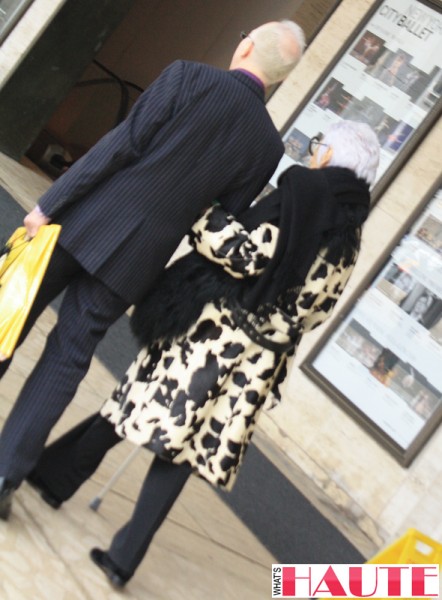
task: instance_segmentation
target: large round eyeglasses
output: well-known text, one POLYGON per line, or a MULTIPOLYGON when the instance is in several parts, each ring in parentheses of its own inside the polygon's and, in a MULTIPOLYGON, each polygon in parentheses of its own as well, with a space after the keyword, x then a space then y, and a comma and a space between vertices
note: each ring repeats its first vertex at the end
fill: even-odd
POLYGON ((322 145, 323 146, 327 146, 329 145, 321 142, 321 141, 324 137, 323 133, 318 133, 310 139, 308 149, 309 155, 313 155, 316 150, 318 146, 322 145))

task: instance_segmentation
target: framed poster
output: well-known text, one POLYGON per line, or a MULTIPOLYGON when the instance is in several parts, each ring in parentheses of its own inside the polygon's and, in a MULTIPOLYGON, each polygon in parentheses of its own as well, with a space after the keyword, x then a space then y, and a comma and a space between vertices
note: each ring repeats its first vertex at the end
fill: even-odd
POLYGON ((26 10, 32 2, 34 0, 0 0, 0 43, 2 43, 26 10))
POLYGON ((358 29, 351 41, 321 80, 309 93, 306 100, 296 112, 286 128, 283 139, 287 150, 269 184, 275 187, 279 173, 295 163, 308 164, 308 144, 311 137, 326 130, 331 124, 342 119, 348 119, 365 122, 372 126, 378 137, 381 147, 381 158, 376 181, 372 193, 373 203, 379 198, 401 166, 442 112, 442 0, 383 0, 376 3, 367 18, 358 29))
POLYGON ((408 228, 383 261, 361 295, 360 290, 355 292, 356 299, 349 311, 328 335, 325 344, 314 349, 300 367, 373 434, 404 466, 408 466, 434 430, 442 421, 442 177, 425 200, 425 207, 408 228))

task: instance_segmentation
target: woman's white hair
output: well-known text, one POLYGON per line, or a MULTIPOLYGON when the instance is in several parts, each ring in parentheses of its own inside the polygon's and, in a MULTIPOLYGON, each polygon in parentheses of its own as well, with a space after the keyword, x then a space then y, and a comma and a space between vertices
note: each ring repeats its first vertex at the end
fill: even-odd
POLYGON ((279 22, 271 22, 259 27, 251 32, 250 37, 254 44, 254 59, 259 67, 266 80, 268 85, 284 80, 299 61, 302 56, 305 46, 305 38, 304 33, 300 26, 289 20, 283 20, 279 22))
POLYGON ((332 155, 330 161, 327 166, 336 166, 349 168, 355 173, 357 177, 363 179, 370 185, 374 183, 379 162, 380 152, 380 146, 376 134, 368 124, 349 120, 343 120, 331 125, 320 142, 325 145, 319 146, 317 157, 320 163, 321 157, 327 150, 327 146, 331 147, 332 151, 332 155))

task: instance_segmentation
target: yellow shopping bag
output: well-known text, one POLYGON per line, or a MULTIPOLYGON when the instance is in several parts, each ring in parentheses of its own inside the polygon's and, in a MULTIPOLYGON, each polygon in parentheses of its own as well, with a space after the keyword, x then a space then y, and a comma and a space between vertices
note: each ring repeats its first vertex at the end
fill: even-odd
POLYGON ((0 362, 11 357, 45 273, 60 232, 62 226, 53 224, 40 227, 35 237, 31 239, 27 238, 26 230, 23 226, 16 230, 6 244, 4 253, 0 260, 0 362))

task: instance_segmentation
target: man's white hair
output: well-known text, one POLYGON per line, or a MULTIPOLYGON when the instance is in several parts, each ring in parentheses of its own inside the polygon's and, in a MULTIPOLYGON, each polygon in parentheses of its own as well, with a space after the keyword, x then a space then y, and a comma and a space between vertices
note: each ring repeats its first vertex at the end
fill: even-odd
MULTIPOLYGON (((331 125, 326 132, 321 142, 332 148, 332 155, 328 166, 336 166, 349 168, 355 173, 357 177, 363 179, 371 186, 375 180, 376 172, 379 164, 380 150, 379 142, 375 133, 368 124, 349 120, 342 120, 331 125)), ((326 145, 319 146, 317 157, 319 161, 327 149, 326 145)))
POLYGON ((295 22, 288 20, 284 20, 279 22, 272 22, 259 27, 251 32, 250 37, 254 44, 254 60, 264 76, 268 85, 284 80, 299 61, 302 56, 305 46, 305 38, 303 30, 295 22))

